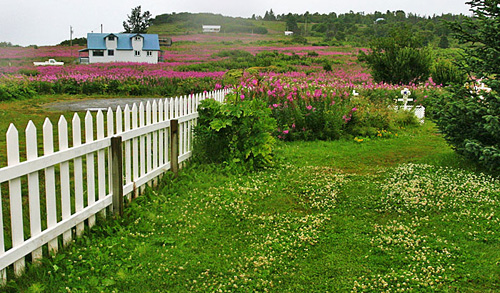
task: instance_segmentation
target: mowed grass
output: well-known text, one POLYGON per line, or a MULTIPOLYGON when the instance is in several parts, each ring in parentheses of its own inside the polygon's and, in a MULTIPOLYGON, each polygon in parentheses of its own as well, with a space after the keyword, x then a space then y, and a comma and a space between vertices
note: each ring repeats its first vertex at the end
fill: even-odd
POLYGON ((500 243, 499 208, 500 182, 492 176, 479 174, 474 165, 459 158, 446 144, 431 122, 421 128, 401 131, 396 138, 364 140, 360 143, 352 141, 282 143, 279 148, 276 167, 248 174, 233 174, 217 166, 191 165, 184 168, 176 180, 167 174, 156 188, 149 190, 130 204, 123 219, 105 221, 56 257, 45 259, 40 267, 30 266, 23 277, 9 282, 5 290, 9 292, 348 292, 392 292, 411 290, 415 292, 477 292, 500 291, 500 243))

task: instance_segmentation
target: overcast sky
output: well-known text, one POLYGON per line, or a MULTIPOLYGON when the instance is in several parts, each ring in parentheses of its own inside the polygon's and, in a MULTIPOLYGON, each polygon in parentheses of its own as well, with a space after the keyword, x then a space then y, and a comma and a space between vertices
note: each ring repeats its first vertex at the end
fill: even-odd
POLYGON ((153 16, 166 13, 179 12, 208 12, 232 16, 250 17, 254 14, 263 16, 267 10, 273 9, 274 14, 314 12, 325 13, 333 12, 340 13, 345 13, 349 11, 371 13, 375 11, 401 10, 427 16, 438 15, 443 13, 464 14, 470 15, 469 6, 465 5, 466 0, 308 0, 256 0, 248 1, 226 0, 215 1, 197 0, 178 0, 174 1, 162 0, 57 0, 0 0, 0 42, 8 42, 24 46, 33 44, 40 45, 54 45, 70 38, 70 25, 74 30, 73 38, 85 37, 88 32, 100 32, 101 23, 105 32, 118 32, 123 31, 122 23, 130 13, 132 8, 141 5, 143 11, 149 10, 153 16))

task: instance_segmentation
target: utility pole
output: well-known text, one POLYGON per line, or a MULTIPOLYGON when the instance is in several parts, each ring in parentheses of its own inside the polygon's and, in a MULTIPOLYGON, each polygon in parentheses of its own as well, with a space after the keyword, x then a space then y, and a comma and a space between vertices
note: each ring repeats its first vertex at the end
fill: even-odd
POLYGON ((101 33, 103 33, 103 24, 101 24, 101 33))
MULTIPOLYGON (((73 30, 71 25, 70 28, 70 47, 72 48, 73 45, 72 40, 73 30)), ((71 48, 70 53, 71 51, 71 57, 73 57, 73 52, 71 48)))
POLYGON ((72 46, 72 36, 74 31, 73 30, 71 25, 70 28, 70 46, 72 46))

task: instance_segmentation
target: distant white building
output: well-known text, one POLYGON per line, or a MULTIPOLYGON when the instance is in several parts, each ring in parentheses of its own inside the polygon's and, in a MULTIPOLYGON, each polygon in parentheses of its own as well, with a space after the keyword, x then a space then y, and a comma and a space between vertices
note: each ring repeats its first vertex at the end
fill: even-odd
POLYGON ((293 35, 294 32, 292 31, 286 31, 284 32, 285 36, 288 36, 293 35))
POLYGON ((219 25, 202 25, 202 32, 205 33, 209 33, 216 32, 216 33, 220 32, 221 28, 221 26, 219 25))
POLYGON ((115 34, 111 33, 87 33, 87 48, 79 51, 81 52, 89 52, 88 63, 128 62, 149 63, 158 63, 160 48, 158 35, 154 34, 135 34, 119 33, 115 34))

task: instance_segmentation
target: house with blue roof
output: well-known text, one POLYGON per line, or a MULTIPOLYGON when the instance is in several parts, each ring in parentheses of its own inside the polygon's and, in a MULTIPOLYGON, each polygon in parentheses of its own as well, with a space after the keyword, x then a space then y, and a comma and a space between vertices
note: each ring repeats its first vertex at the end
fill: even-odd
POLYGON ((159 39, 157 34, 121 33, 87 33, 87 48, 79 51, 81 52, 89 52, 88 63, 126 62, 154 63, 158 63, 160 51, 159 39))

